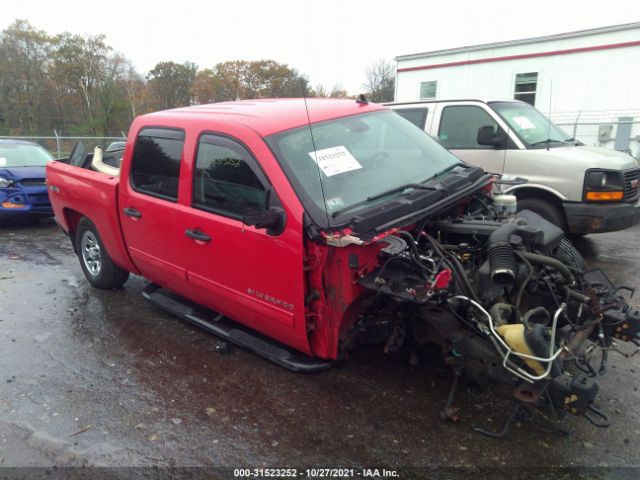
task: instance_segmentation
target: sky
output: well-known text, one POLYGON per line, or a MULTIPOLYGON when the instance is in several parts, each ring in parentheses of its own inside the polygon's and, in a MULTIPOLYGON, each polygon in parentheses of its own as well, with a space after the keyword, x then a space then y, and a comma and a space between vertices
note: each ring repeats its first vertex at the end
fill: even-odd
POLYGON ((367 67, 380 59, 392 60, 398 55, 552 34, 638 21, 640 16, 636 0, 609 0, 605 2, 565 0, 526 2, 519 0, 486 2, 455 0, 436 2, 425 0, 366 1, 356 0, 211 0, 207 1, 185 0, 107 0, 103 2, 89 2, 85 0, 1 0, 0 31, 17 19, 26 19, 35 27, 51 34, 67 31, 78 34, 106 34, 108 44, 131 60, 141 73, 147 73, 158 61, 194 62, 201 68, 211 67, 220 61, 270 59, 287 64, 305 74, 314 86, 320 84, 329 89, 337 85, 354 94, 361 93, 367 67))

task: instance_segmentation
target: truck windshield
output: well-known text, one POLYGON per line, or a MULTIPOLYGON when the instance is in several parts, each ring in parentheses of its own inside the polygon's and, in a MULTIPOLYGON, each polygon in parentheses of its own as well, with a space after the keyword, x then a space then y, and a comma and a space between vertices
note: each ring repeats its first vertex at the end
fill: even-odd
POLYGON ((572 138, 561 129, 555 125, 543 114, 529 104, 517 102, 491 102, 490 106, 506 121, 509 126, 528 147, 537 148, 546 148, 548 145, 552 147, 575 143, 572 138))
POLYGON ((323 224, 327 223, 331 226, 344 224, 343 214, 351 216, 359 210, 384 202, 420 187, 419 183, 424 182, 460 163, 459 159, 442 147, 426 133, 392 111, 382 111, 356 115, 313 124, 311 131, 308 125, 266 137, 267 142, 274 152, 308 212, 323 224))
POLYGON ((22 143, 6 143, 2 142, 0 145, 0 168, 5 167, 23 167, 44 166, 54 158, 43 148, 37 145, 26 144, 22 143))

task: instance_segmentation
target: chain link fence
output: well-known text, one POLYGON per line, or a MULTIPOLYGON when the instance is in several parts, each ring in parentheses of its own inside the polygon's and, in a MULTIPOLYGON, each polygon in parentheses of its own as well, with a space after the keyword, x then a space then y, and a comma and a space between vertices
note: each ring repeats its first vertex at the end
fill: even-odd
POLYGON ((51 136, 0 136, 0 139, 7 139, 31 141, 40 145, 50 152, 56 158, 63 158, 68 157, 72 149, 78 141, 82 141, 88 150, 91 151, 98 145, 106 147, 111 143, 117 141, 126 141, 126 136, 123 131, 121 136, 66 136, 60 135, 55 130, 51 136))
POLYGON ((640 159, 640 111, 636 110, 618 111, 583 112, 559 114, 552 116, 553 121, 567 133, 587 146, 601 147, 621 151, 640 159))

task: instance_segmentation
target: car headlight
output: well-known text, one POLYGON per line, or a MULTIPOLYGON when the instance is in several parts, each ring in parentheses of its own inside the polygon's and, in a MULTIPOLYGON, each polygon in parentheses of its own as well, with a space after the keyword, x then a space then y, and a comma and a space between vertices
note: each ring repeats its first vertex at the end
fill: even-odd
POLYGON ((13 186, 14 183, 13 180, 4 177, 0 177, 0 188, 5 188, 13 186))
POLYGON ((591 170, 587 172, 585 179, 584 196, 586 201, 621 201, 624 197, 624 181, 622 172, 618 171, 604 170, 591 170))

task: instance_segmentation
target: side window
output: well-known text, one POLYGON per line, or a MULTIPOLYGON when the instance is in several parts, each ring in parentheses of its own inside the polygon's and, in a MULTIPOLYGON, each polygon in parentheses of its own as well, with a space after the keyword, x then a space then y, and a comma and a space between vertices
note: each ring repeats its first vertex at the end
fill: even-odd
POLYGON ((393 110, 399 115, 412 123, 422 130, 426 129, 425 128, 428 111, 428 108, 402 108, 393 110))
POLYGON ((211 211, 234 218, 241 219, 245 214, 258 212, 267 208, 269 200, 265 186, 265 181, 261 180, 262 175, 254 159, 243 146, 229 138, 208 134, 201 137, 198 148, 194 173, 193 195, 192 204, 195 208, 211 211))
POLYGON ((498 135, 498 125, 488 113, 482 108, 475 106, 449 106, 444 108, 440 121, 440 126, 438 135, 441 145, 448 149, 493 149, 492 146, 481 145, 477 143, 478 132, 481 127, 490 126, 494 129, 495 134, 498 135))
POLYGON ((148 128, 141 130, 135 144, 130 175, 131 184, 134 190, 153 196, 177 202, 180 167, 184 142, 184 131, 158 128, 148 128))

